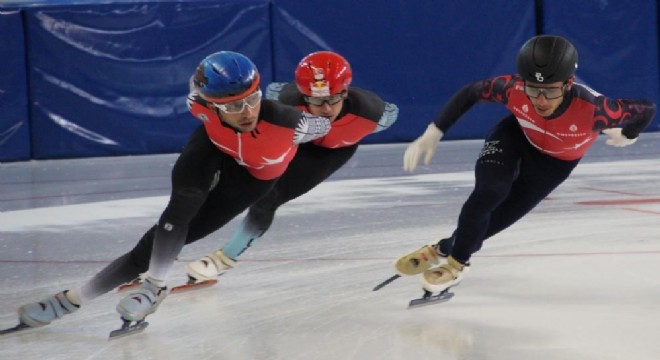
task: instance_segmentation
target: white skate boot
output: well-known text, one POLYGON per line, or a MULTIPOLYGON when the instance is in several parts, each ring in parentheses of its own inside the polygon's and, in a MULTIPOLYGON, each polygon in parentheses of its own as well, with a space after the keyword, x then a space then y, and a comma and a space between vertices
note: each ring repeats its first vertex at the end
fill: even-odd
POLYGON ((460 283, 469 270, 469 264, 462 264, 451 256, 449 256, 447 263, 438 267, 425 271, 422 278, 422 281, 424 289, 432 293, 438 292, 442 293, 460 283))
POLYGON ((394 266, 395 264, 396 273, 401 276, 408 276, 420 274, 433 267, 446 263, 446 259, 448 255, 441 251, 441 244, 445 241, 450 241, 450 239, 441 239, 438 243, 431 245, 426 245, 417 250, 403 256, 396 260, 394 266))
POLYGON ((20 307, 18 311, 20 322, 30 327, 40 327, 50 324, 53 320, 58 319, 66 315, 75 312, 81 307, 73 303, 66 296, 67 290, 54 295, 38 302, 27 304, 20 307))
POLYGON ((143 321, 145 317, 155 312, 160 304, 168 294, 168 289, 165 287, 159 287, 153 283, 148 276, 136 291, 129 294, 120 301, 116 308, 124 321, 134 321, 139 322, 143 321))
POLYGON ((189 278, 192 283, 213 280, 235 266, 236 261, 226 256, 220 249, 211 254, 206 256, 205 256, 200 259, 187 264, 186 269, 189 278))

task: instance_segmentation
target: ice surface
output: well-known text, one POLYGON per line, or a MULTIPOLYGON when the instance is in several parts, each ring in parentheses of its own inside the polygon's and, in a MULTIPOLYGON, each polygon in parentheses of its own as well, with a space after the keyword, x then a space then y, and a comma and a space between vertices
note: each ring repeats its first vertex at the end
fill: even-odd
MULTIPOLYGON (((354 158, 338 173, 306 195, 282 207, 270 232, 241 257, 238 265, 211 288, 169 296, 155 314, 149 317, 150 327, 143 333, 109 342, 108 333, 122 325, 114 308, 122 295, 113 292, 88 303, 79 311, 46 327, 0 339, 0 359, 214 359, 323 360, 328 359, 613 360, 656 360, 660 358, 660 134, 646 134, 633 146, 622 149, 607 147, 600 138, 572 176, 523 220, 491 239, 472 259, 472 269, 450 302, 407 310, 408 301, 423 294, 417 278, 401 278, 376 293, 370 289, 392 274, 392 261, 401 254, 450 234, 463 201, 472 189, 472 167, 481 141, 442 142, 431 166, 422 167, 414 174, 404 173, 401 166, 404 144, 362 146, 354 158)), ((0 164, 0 288, 2 328, 16 325, 16 309, 24 303, 38 300, 63 289, 77 287, 114 258, 130 249, 158 217, 168 199, 170 170, 176 155, 24 162, 0 164)), ((236 226, 236 220, 217 233, 184 249, 170 281, 184 282, 183 264, 222 245, 236 226)))

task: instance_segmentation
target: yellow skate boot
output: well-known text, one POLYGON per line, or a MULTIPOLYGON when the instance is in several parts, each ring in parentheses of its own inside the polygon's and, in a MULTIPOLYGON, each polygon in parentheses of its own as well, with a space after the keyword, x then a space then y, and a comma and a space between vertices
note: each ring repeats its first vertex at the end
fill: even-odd
POLYGON ((469 270, 469 264, 464 264, 455 259, 452 256, 448 256, 447 263, 435 268, 427 270, 423 273, 422 280, 423 288, 432 293, 441 293, 454 286, 458 285, 469 270))
POLYGON ((395 261, 395 269, 397 274, 403 276, 408 276, 420 274, 433 267, 438 266, 446 262, 447 255, 441 251, 441 245, 444 241, 448 241, 451 239, 442 239, 437 244, 431 245, 426 245, 417 250, 403 256, 395 261))

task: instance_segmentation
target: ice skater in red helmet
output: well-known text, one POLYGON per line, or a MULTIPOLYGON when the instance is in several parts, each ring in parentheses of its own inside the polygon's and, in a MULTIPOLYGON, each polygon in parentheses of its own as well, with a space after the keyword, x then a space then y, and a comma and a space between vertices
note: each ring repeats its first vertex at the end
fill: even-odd
POLYGON ((346 163, 356 151, 361 140, 370 134, 386 129, 396 121, 398 114, 398 106, 386 102, 373 92, 350 86, 353 74, 349 62, 339 54, 329 51, 319 51, 307 55, 300 61, 295 70, 295 81, 291 83, 274 83, 269 85, 266 94, 268 98, 276 99, 283 103, 294 106, 306 112, 328 118, 332 121, 332 127, 328 134, 300 147, 296 155, 285 172, 272 190, 267 195, 251 206, 247 215, 230 239, 222 248, 187 265, 186 269, 190 277, 199 281, 214 279, 236 265, 237 258, 269 229, 280 206, 306 193, 322 182, 346 163))

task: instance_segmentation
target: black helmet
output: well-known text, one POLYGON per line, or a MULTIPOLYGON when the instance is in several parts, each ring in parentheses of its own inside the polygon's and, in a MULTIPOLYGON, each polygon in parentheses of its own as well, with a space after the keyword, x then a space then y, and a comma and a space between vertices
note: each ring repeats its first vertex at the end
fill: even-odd
POLYGON ((573 75, 578 65, 578 56, 576 48, 567 40, 563 37, 550 35, 540 35, 532 38, 523 45, 518 54, 517 61, 517 70, 524 80, 539 83, 549 83, 567 80, 571 76, 573 75))

